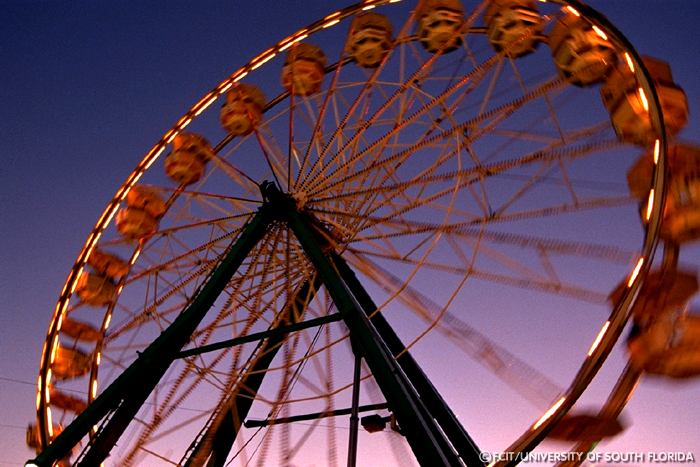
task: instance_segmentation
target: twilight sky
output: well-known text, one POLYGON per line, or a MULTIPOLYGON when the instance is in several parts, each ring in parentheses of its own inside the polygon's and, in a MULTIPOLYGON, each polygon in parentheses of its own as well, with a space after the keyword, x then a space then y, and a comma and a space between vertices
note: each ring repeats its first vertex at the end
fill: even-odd
MULTIPOLYGON (((4 71, 0 87, 0 139, 3 143, 0 194, 0 278, 0 467, 20 465, 33 454, 24 445, 24 428, 34 416, 34 390, 42 344, 53 308, 70 266, 102 209, 148 148, 200 97, 239 66, 285 36, 350 2, 317 0, 263 1, 205 1, 198 2, 149 0, 141 2, 30 0, 0 0, 3 22, 0 32, 0 62, 4 71)), ((653 55, 671 63, 675 81, 684 88, 690 102, 690 123, 680 136, 685 140, 700 141, 700 125, 695 117, 700 107, 700 42, 697 38, 698 7, 690 0, 590 0, 590 4, 605 14, 630 40, 641 54, 653 55)), ((694 451, 700 459, 700 410, 697 405, 700 381, 676 385, 644 379, 625 413, 631 428, 601 451, 694 451)), ((700 248, 684 248, 681 260, 697 270, 700 248)), ((601 388, 614 383, 612 372, 603 372, 601 388)))

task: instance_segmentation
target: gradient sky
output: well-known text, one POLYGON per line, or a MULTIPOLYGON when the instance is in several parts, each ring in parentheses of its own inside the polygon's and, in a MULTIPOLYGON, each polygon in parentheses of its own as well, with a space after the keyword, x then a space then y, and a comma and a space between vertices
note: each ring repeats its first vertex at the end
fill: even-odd
MULTIPOLYGON (((0 131, 2 162, 0 169, 0 278, 0 466, 20 465, 33 454, 24 446, 24 429, 34 416, 34 388, 42 345, 54 305, 67 273, 87 234, 107 202, 145 152, 178 117, 225 76, 276 41, 349 2, 320 0, 266 1, 147 1, 135 2, 28 0, 0 0, 3 22, 0 32, 0 63, 3 71, 0 83, 0 131)), ((598 0, 589 2, 601 11, 627 36, 641 54, 657 56, 671 63, 675 81, 685 89, 692 109, 690 123, 681 136, 689 141, 700 141, 700 124, 695 116, 700 108, 700 43, 697 36, 698 9, 692 0, 598 0)), ((700 460, 699 381, 677 385, 644 380, 625 413, 631 427, 624 435, 600 449, 604 451, 693 451, 700 460)), ((698 247, 683 249, 683 261, 698 269, 698 247)))

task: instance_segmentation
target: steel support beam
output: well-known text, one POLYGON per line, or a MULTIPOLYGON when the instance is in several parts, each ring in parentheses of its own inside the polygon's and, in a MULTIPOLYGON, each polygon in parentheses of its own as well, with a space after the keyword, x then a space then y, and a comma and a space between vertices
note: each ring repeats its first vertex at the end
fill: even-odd
POLYGON ((177 358, 184 358, 239 345, 246 343, 263 340, 267 338, 275 337, 279 335, 283 335, 312 327, 316 327, 333 322, 342 320, 342 317, 337 313, 316 318, 285 326, 274 327, 262 332, 254 333, 239 337, 227 340, 186 350, 179 353, 177 358))
POLYGON ((133 363, 102 392, 82 413, 77 416, 65 430, 34 459, 27 463, 42 467, 49 467, 69 454, 106 415, 111 414, 108 422, 92 439, 79 465, 91 466, 98 465, 104 460, 126 427, 132 420, 145 400, 183 347, 249 253, 264 235, 272 217, 269 209, 263 206, 244 227, 240 235, 230 247, 224 258, 214 270, 197 292, 192 301, 167 329, 146 348, 133 363))
POLYGON ((348 451, 348 458, 347 467, 356 467, 357 457, 358 434, 359 424, 359 403, 360 393, 361 371, 361 362, 362 358, 360 352, 355 351, 355 357, 353 377, 352 402, 351 408, 349 434, 348 451))
MULTIPOLYGON (((306 421, 352 414, 352 407, 348 408, 336 409, 330 411, 318 412, 274 419, 256 420, 247 420, 243 423, 246 428, 260 427, 264 427, 273 425, 291 423, 301 421, 306 421)), ((387 409, 388 405, 384 403, 377 404, 361 405, 357 407, 358 413, 369 411, 375 411, 387 409)))
POLYGON ((397 357, 397 361, 409 379, 430 412, 436 420, 466 465, 470 466, 485 465, 480 456, 481 452, 432 383, 425 374, 386 319, 377 307, 345 260, 336 253, 330 253, 331 258, 341 277, 358 301, 367 316, 371 316, 370 320, 392 354, 397 357))
POLYGON ((434 466, 459 466, 463 465, 439 426, 417 394, 410 381, 396 361, 384 342, 340 277, 336 269, 320 246, 325 243, 318 231, 313 228, 311 219, 302 213, 297 212, 291 199, 286 199, 275 187, 268 185, 267 197, 277 203, 286 203, 288 207, 284 210, 285 218, 322 280, 374 376, 388 403, 420 464, 434 466))

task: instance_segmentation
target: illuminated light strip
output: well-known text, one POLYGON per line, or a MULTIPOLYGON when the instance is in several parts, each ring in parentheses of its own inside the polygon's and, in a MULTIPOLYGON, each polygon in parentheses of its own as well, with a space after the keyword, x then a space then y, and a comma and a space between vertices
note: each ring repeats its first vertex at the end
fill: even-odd
POLYGON ((377 6, 373 5, 368 5, 362 8, 363 11, 367 11, 375 8, 377 6))
POLYGON ((638 276, 642 266, 644 262, 644 257, 640 258, 628 281, 627 286, 629 288, 630 288, 638 276))
MULTIPOLYGON (((102 232, 98 232, 95 236, 93 242, 88 249, 88 255, 92 253, 96 246, 98 241, 102 234, 102 232)), ((111 215, 110 218, 109 220, 111 220, 111 215)), ((116 207, 115 210, 116 212, 116 207)))
MULTIPOLYGON (((59 309, 60 311, 62 301, 60 299, 56 306, 54 310, 54 316, 58 316, 60 312, 59 309)), ((66 287, 68 284, 69 283, 66 283, 66 287)), ((53 326, 53 321, 52 324, 53 326)))
POLYGON ((322 28, 328 28, 333 26, 334 25, 339 23, 340 21, 339 17, 341 13, 342 12, 338 11, 336 12, 331 14, 325 17, 324 20, 328 20, 324 25, 323 23, 322 28))
MULTIPOLYGON (((97 241, 103 234, 93 236, 94 241, 91 241, 89 245, 85 250, 85 259, 89 258, 93 251, 97 246, 97 241)), ((113 206, 109 212, 109 216, 107 216, 107 226, 117 210, 117 206, 113 206)))
POLYGON ((175 125, 175 127, 179 127, 184 124, 186 125, 186 123, 183 123, 187 121, 188 117, 189 116, 185 115, 179 119, 175 125))
POLYGON ((649 104, 646 96, 643 89, 641 88, 642 87, 638 88, 639 95, 642 102, 642 105, 645 111, 649 111, 649 104))
MULTIPOLYGON (((293 45, 293 42, 289 42, 284 45, 280 47, 279 51, 282 52, 286 50, 293 45)), ((374 7, 373 5, 372 8, 374 7)))
POLYGON ((302 29, 294 35, 288 37, 279 43, 280 46, 279 51, 281 52, 287 49, 293 45, 293 44, 298 42, 308 37, 307 29, 302 29))
POLYGON ((224 93, 229 89, 230 89, 233 84, 234 81, 229 81, 218 90, 219 95, 223 94, 224 93))
POLYGON ((251 66, 251 71, 252 71, 258 68, 269 61, 273 58, 274 58, 276 54, 275 53, 271 53, 271 54, 266 57, 265 57, 258 62, 251 66))
MULTIPOLYGON (((248 71, 246 71, 242 73, 233 80, 236 82, 238 82, 248 75, 248 71)), ((227 87, 226 86, 225 90, 228 90, 233 83, 232 83, 227 87)), ((223 90, 222 92, 224 92, 223 90)))
POLYGON ((129 191, 130 191, 131 185, 126 185, 122 188, 121 192, 118 197, 119 201, 119 202, 123 202, 124 200, 127 196, 129 191))
POLYGON ((340 21, 340 19, 334 19, 336 20, 332 20, 322 25, 322 28, 328 28, 333 26, 339 23, 340 21))
POLYGON ((168 134, 170 135, 165 139, 165 143, 167 144, 170 144, 177 135, 178 133, 178 131, 172 128, 168 134))
POLYGON ((573 14, 578 17, 582 16, 581 15, 576 9, 571 6, 566 6, 566 9, 573 14))
POLYGON ((69 298, 66 298, 60 305, 58 308, 57 312, 58 314, 62 314, 65 310, 67 307, 69 302, 69 298))
POLYGON ((141 249, 137 249, 132 258, 129 264, 129 267, 133 266, 135 263, 140 254, 141 249))
POLYGON ((46 404, 50 404, 50 386, 47 385, 45 389, 45 398, 46 404))
MULTIPOLYGON (((108 216, 109 208, 108 208, 103 211, 103 212, 101 216, 96 224, 96 226, 103 225, 104 218, 108 216)), ((90 236, 86 242, 86 244, 90 243, 92 240, 93 235, 94 237, 94 231, 90 236)), ((120 194, 120 190, 118 190, 117 195, 118 197, 120 194)))
POLYGON ((122 202, 126 196, 126 194, 130 188, 131 184, 131 180, 133 179, 133 173, 127 180, 117 193, 116 198, 118 198, 118 202, 122 202))
POLYGON ((93 380, 91 386, 91 397, 94 399, 96 397, 97 391, 97 380, 93 380))
POLYGON ((50 407, 46 407, 46 416, 48 423, 48 432, 49 438, 53 438, 53 426, 52 415, 50 407))
POLYGON ((397 3, 401 1, 402 0, 390 0, 389 3, 397 3))
POLYGON ((294 39, 290 45, 293 44, 297 43, 307 38, 308 36, 308 34, 304 34, 298 37, 299 38, 294 39))
POLYGON ((58 335, 55 335, 51 346, 50 363, 50 364, 54 364, 56 356, 59 345, 58 335))
POLYGON ((110 323, 112 318, 112 313, 108 314, 105 320, 105 322, 103 326, 103 331, 106 331, 109 326, 110 323))
POLYGON ((195 112, 194 115, 196 117, 198 116, 216 100, 218 96, 215 94, 208 99, 205 103, 201 104, 195 112))
POLYGON ((535 431, 547 420, 556 412, 566 399, 565 395, 558 401, 535 423, 531 429, 531 431, 535 431))
POLYGON ((292 35, 293 36, 289 36, 282 40, 278 43, 278 47, 279 45, 280 47, 286 44, 292 40, 294 36, 292 35))
MULTIPOLYGON (((41 361, 43 362, 45 358, 48 347, 46 341, 42 347, 42 352, 41 361)), ((54 314, 57 313, 58 307, 58 303, 55 309, 54 314)), ((51 324, 53 325, 53 321, 51 324)))
POLYGON ((96 357, 96 362, 97 366, 99 366, 101 362, 101 352, 97 352, 96 357))
POLYGON ((658 164, 659 155, 660 149, 660 140, 658 139, 656 139, 654 149, 654 164, 658 164))
POLYGON ((604 40, 608 40, 608 36, 606 35, 604 31, 603 31, 598 27, 596 25, 592 25, 592 28, 596 33, 600 37, 604 40))
POLYGON ((56 332, 60 332, 60 331, 62 327, 64 315, 62 313, 58 318, 58 323, 56 327, 56 332))
MULTIPOLYGON (((87 249, 88 245, 92 244, 96 234, 96 230, 93 230, 86 241, 83 249, 87 253, 87 249)), ((102 225, 104 220, 108 215, 109 210, 105 209, 96 225, 102 225)), ((86 258, 87 258, 88 254, 85 254, 86 258)))
POLYGON ((133 178, 133 180, 124 195, 125 198, 126 196, 130 190, 138 181, 143 175, 144 172, 142 171, 138 171, 140 172, 136 172, 133 178))
POLYGON ((84 270, 82 270, 78 272, 78 273, 75 280, 73 282, 70 289, 70 295, 72 295, 75 291, 77 287, 78 281, 83 274, 84 272, 84 270))
POLYGON ((251 63, 260 60, 270 53, 274 51, 273 50, 272 48, 266 50, 251 60, 251 63))
POLYGON ((188 117, 184 122, 178 125, 180 130, 182 130, 186 127, 191 123, 192 119, 191 117, 188 117))
POLYGON ((165 149, 165 146, 161 146, 158 150, 150 159, 146 164, 143 169, 143 171, 148 170, 151 166, 159 157, 165 149))
POLYGON ((37 384, 38 390, 37 388, 36 402, 36 406, 37 410, 39 410, 41 403, 41 399, 42 393, 41 389, 42 385, 42 376, 41 373, 38 377, 37 384))
POLYGON ((635 71, 634 63, 633 63, 632 59, 628 53, 626 51, 624 54, 628 67, 633 74, 635 71))
POLYGON ((594 352, 599 345, 608 329, 610 325, 610 321, 606 321, 603 326, 601 330, 599 332, 595 340, 591 346, 588 352, 588 357, 591 357, 594 352))
MULTIPOLYGON (((61 297, 64 295, 68 287, 68 281, 66 281, 61 291, 60 296, 61 297)), ((89 238, 88 242, 91 241, 92 233, 91 236, 87 238, 89 238)), ((52 322, 50 327, 53 326, 53 322, 52 322)), ((103 215, 104 217, 104 214, 103 215)), ((86 243, 87 245, 87 242, 86 243)))
POLYGON ((654 200, 654 189, 651 189, 649 195, 647 206, 646 214, 645 219, 646 217, 646 221, 649 221, 652 213, 654 200))
POLYGON ((176 133, 174 129, 171 129, 164 135, 163 140, 166 141, 166 144, 173 140, 171 139, 174 138, 175 134, 176 133))

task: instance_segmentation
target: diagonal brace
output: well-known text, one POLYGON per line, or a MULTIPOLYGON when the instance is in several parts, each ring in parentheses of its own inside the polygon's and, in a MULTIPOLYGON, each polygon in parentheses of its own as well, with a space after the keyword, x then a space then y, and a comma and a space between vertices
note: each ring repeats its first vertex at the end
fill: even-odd
POLYGON ((26 464, 43 467, 52 465, 69 454, 106 415, 111 414, 110 421, 92 438, 80 465, 98 465, 103 461, 155 386, 183 347, 187 344, 192 334, 249 253, 262 238, 273 217, 268 207, 263 206, 243 228, 242 233, 230 247, 226 255, 197 292, 191 303, 160 336, 153 341, 126 370, 109 385, 86 409, 76 417, 66 429, 34 459, 26 464))
POLYGON ((441 466, 459 466, 463 465, 436 422, 423 403, 403 371, 354 297, 340 277, 338 272, 326 254, 320 247, 324 242, 320 235, 311 228, 312 221, 305 215, 296 211, 290 201, 289 209, 285 210, 284 217, 319 274, 358 346, 397 419, 413 451, 421 465, 441 466))

